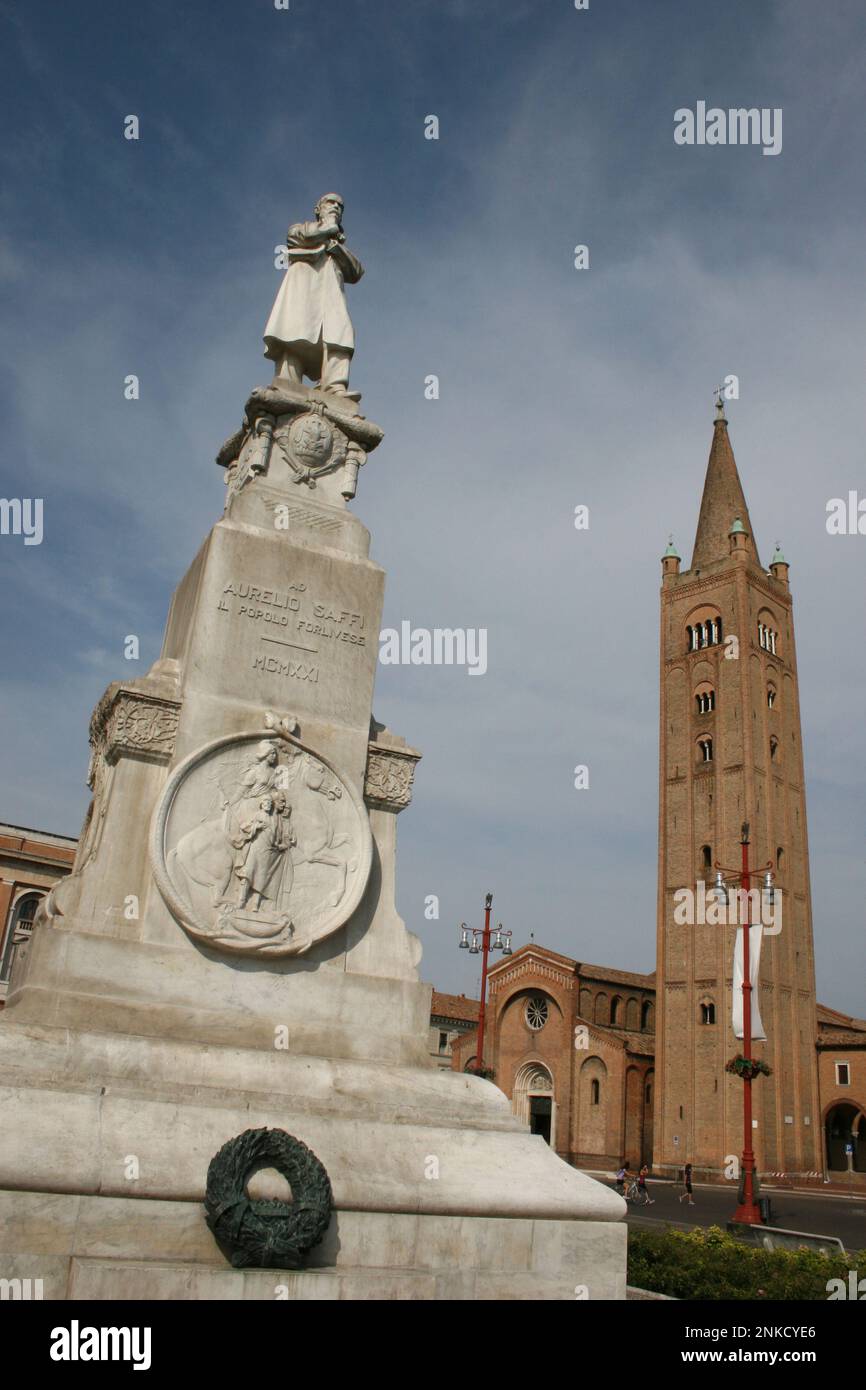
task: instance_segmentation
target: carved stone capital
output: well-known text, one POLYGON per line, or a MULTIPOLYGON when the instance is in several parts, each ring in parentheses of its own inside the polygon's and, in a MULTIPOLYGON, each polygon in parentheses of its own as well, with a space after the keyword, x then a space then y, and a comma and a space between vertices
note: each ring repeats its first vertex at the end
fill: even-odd
POLYGON ((133 688, 113 683, 97 705, 90 725, 90 739, 94 756, 100 755, 111 765, 122 755, 144 755, 167 763, 173 753, 180 708, 179 702, 147 694, 133 688))
POLYGON ((389 742, 371 741, 368 746, 368 756, 364 788, 364 797, 368 806, 399 812, 410 803, 416 765, 422 754, 406 746, 404 741, 389 736, 389 742))

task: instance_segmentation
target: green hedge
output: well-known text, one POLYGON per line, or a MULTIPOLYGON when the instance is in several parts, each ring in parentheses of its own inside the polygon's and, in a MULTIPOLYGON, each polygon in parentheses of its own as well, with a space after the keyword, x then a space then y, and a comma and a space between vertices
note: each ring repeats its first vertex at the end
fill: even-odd
POLYGON ((746 1245, 716 1226, 684 1232, 671 1229, 661 1232, 630 1229, 628 1239, 628 1283, 635 1287, 685 1300, 828 1300, 827 1281, 839 1277, 848 1285, 848 1270, 858 1270, 858 1277, 866 1277, 866 1253, 828 1256, 807 1249, 768 1251, 746 1245))

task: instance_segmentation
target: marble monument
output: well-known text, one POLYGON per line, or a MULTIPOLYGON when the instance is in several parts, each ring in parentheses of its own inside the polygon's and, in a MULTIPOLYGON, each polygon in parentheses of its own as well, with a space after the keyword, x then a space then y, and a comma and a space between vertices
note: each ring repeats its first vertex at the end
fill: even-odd
MULTIPOLYGON (((568 1166, 513 1116, 506 1097, 488 1080, 437 1070, 426 1053, 431 987, 419 981, 420 947, 395 908, 396 818, 409 805, 419 753, 371 715, 385 575, 369 554, 371 535, 349 507, 361 471, 383 438, 347 386, 353 339, 342 286, 360 279, 361 264, 345 249, 340 198, 328 194, 316 207, 316 221, 289 228, 289 264, 264 335, 275 378, 249 394, 240 427, 218 453, 226 482, 225 507, 173 596, 161 655, 145 676, 112 682, 91 718, 90 804, 73 872, 46 899, 0 1018, 0 1277, 42 1278, 46 1297, 91 1299, 624 1298, 625 1204, 612 1191, 568 1166), (325 1168, 334 1206, 326 1234, 295 1271, 231 1267, 208 1229, 203 1205, 209 1162, 239 1135, 268 1128, 286 1133, 325 1168)), ((292 1195, 264 1171, 250 1180, 249 1197, 292 1195)))

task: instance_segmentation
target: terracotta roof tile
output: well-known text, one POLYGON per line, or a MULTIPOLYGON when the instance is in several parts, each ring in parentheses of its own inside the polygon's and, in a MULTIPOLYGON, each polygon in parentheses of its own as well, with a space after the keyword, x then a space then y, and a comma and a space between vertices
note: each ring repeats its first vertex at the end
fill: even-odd
POLYGON ((648 989, 655 989, 655 971, 651 975, 582 963, 578 967, 578 973, 582 977, 615 983, 630 985, 637 988, 648 989))
POLYGON ((431 1017, 439 1017, 471 1022, 477 1022, 480 1005, 478 1000, 470 999, 463 995, 457 996, 452 994, 442 993, 434 989, 431 1004, 431 1017))
POLYGON ((819 1029, 817 1037, 817 1046, 825 1050, 836 1048, 866 1047, 866 1031, 834 1029, 828 1030, 819 1029))

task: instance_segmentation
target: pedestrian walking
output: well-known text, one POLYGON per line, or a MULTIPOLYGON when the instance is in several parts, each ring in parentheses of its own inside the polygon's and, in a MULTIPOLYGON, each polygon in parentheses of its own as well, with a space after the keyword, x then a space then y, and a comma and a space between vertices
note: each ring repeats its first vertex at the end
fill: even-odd
POLYGON ((692 1167, 691 1163, 686 1163, 683 1174, 684 1190, 678 1199, 680 1203, 687 1198, 689 1206, 694 1206, 692 1180, 692 1167))
POLYGON ((642 1194, 644 1205, 650 1205, 654 1204, 654 1199, 649 1198, 647 1183, 647 1179, 649 1171, 648 1165, 644 1163, 639 1171, 638 1180, 639 1198, 642 1194))

